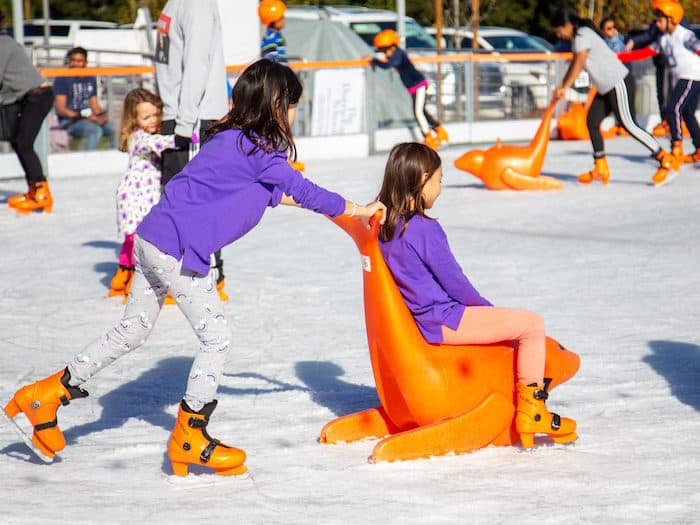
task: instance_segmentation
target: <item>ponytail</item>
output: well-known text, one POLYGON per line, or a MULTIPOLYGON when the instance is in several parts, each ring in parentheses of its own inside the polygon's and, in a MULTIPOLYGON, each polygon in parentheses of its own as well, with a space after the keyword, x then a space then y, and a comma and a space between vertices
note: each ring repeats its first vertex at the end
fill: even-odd
POLYGON ((593 30, 597 34, 599 34, 599 30, 591 19, 579 17, 577 13, 572 8, 561 8, 552 15, 550 19, 550 23, 553 28, 564 26, 567 22, 571 23, 574 29, 573 34, 575 35, 578 33, 578 29, 582 27, 587 27, 593 30))

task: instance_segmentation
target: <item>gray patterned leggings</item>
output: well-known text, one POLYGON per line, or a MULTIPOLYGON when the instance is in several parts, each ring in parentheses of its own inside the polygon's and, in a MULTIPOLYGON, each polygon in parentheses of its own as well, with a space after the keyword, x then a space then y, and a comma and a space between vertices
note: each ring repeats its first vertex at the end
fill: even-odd
POLYGON ((71 384, 78 386, 122 356, 141 346, 148 339, 159 314, 168 290, 175 299, 179 308, 191 324, 200 343, 200 350, 195 357, 189 376, 184 399, 192 409, 197 410, 214 399, 231 342, 231 333, 215 283, 211 275, 203 275, 180 268, 182 263, 137 235, 135 239, 134 251, 136 265, 127 305, 122 318, 109 332, 86 346, 68 365, 71 376, 71 384))

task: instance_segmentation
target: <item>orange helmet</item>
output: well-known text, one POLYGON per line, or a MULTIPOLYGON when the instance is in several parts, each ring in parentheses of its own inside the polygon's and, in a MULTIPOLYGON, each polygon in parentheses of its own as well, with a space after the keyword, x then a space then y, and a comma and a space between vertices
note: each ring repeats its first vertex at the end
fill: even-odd
POLYGON ((679 0, 651 0, 650 4, 650 8, 652 11, 657 9, 659 4, 664 3, 669 1, 673 3, 679 3, 679 0))
POLYGON ((259 17, 263 25, 267 26, 283 18, 286 10, 285 4, 279 0, 262 0, 259 5, 258 10, 259 17))
POLYGON ((676 0, 653 0, 652 4, 654 11, 661 13, 668 18, 672 20, 674 24, 679 25, 684 15, 684 9, 676 0))
POLYGON ((381 49, 388 48, 394 46, 398 46, 400 42, 399 34, 395 31, 390 29, 385 29, 380 32, 374 37, 373 44, 376 49, 381 49))

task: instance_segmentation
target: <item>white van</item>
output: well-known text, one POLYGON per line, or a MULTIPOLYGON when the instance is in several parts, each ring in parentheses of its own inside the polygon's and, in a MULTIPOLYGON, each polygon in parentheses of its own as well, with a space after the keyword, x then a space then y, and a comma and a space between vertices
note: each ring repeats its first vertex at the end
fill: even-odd
MULTIPOLYGON (((396 12, 356 6, 324 6, 320 7, 310 6, 304 7, 288 6, 285 16, 286 20, 319 20, 324 18, 345 25, 355 33, 372 49, 375 35, 385 29, 397 30, 398 16, 396 12)), ((502 66, 498 64, 483 63, 479 69, 479 105, 482 110, 496 110, 501 116, 509 111, 506 90, 503 80, 502 66)), ((433 55, 437 47, 436 40, 419 24, 413 18, 405 17, 405 48, 410 56, 433 55)), ((442 92, 441 101, 444 108, 455 107, 455 104, 463 102, 464 94, 457 94, 458 78, 462 70, 454 65, 447 63, 441 65, 442 92)), ((428 79, 428 103, 432 112, 436 112, 434 105, 437 92, 437 67, 433 64, 420 63, 415 65, 428 79)))
MULTIPOLYGON (((288 6, 285 16, 288 19, 302 19, 311 20, 323 18, 328 18, 333 21, 342 23, 351 29, 357 34, 371 47, 373 46, 373 39, 376 34, 385 29, 397 30, 398 15, 393 11, 373 9, 355 6, 328 6, 318 7, 312 6, 304 7, 288 6)), ((410 50, 423 49, 433 49, 437 46, 435 39, 421 26, 413 19, 405 16, 406 48, 410 50)))

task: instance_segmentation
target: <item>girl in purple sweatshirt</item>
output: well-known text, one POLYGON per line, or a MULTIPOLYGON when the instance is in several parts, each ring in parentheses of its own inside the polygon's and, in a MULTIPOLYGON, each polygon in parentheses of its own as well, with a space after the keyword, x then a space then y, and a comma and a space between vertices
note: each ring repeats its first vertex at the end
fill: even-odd
POLYGON ((574 439, 575 421, 548 412, 543 403, 547 396, 548 381, 544 378, 546 341, 544 322, 538 314, 529 311, 494 306, 477 291, 465 275, 450 249, 445 233, 438 221, 426 214, 441 193, 442 170, 440 156, 432 149, 419 143, 404 143, 393 147, 387 162, 383 184, 377 199, 387 205, 386 220, 379 232, 380 249, 397 285, 423 336, 429 343, 454 345, 483 344, 511 341, 517 342, 517 367, 516 374, 518 397, 516 420, 516 428, 520 434, 546 433, 562 442, 570 435, 574 439), (540 415, 538 424, 535 415, 540 415))
POLYGON ((289 67, 264 59, 251 65, 242 73, 233 90, 234 105, 228 115, 210 130, 211 137, 187 166, 169 182, 162 197, 138 226, 134 243, 136 266, 125 311, 118 323, 102 337, 86 346, 62 371, 18 390, 5 409, 11 418, 23 411, 34 427, 33 444, 49 459, 66 444, 55 419, 58 406, 88 394, 80 386, 112 362, 142 345, 151 333, 169 290, 200 340, 168 448, 168 453, 175 475, 186 475, 190 464, 206 466, 225 476, 246 472, 244 451, 212 439, 205 429, 216 404, 215 395, 231 343, 231 331, 210 270, 210 255, 245 235, 259 222, 266 209, 281 204, 296 205, 335 217, 339 215, 357 216, 364 220, 386 207, 378 202, 359 205, 312 183, 287 163, 287 152, 296 157, 291 128, 303 86, 289 67))

